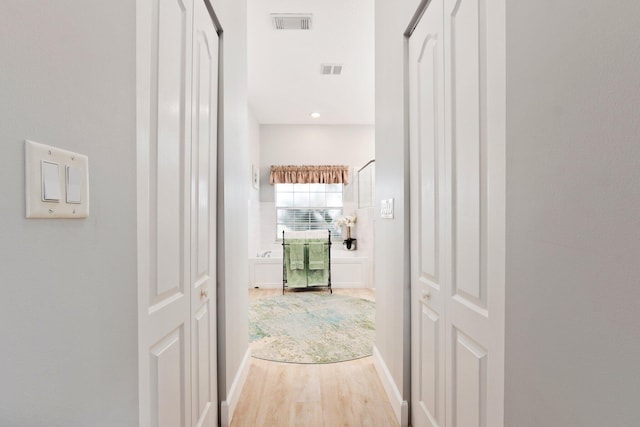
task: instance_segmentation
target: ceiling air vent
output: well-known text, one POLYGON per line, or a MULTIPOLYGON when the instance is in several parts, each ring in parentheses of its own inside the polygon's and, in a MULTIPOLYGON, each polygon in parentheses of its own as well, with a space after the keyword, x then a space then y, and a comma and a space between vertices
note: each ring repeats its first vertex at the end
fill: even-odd
POLYGON ((312 26, 312 14, 271 14, 272 25, 274 30, 310 30, 312 26))
POLYGON ((341 75, 343 67, 343 65, 341 64, 321 64, 321 74, 324 75, 341 75))

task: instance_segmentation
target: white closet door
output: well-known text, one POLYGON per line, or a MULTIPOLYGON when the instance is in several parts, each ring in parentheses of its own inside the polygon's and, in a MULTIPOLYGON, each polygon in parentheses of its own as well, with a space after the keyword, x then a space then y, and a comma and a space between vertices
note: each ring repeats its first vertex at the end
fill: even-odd
POLYGON ((409 41, 410 92, 412 275, 412 422, 415 427, 441 425, 461 427, 490 427, 503 425, 504 388, 505 138, 504 5, 503 0, 431 0, 409 41))
POLYGON ((503 425, 504 375, 504 309, 505 205, 504 84, 504 5, 502 0, 445 0, 445 45, 446 119, 445 136, 450 169, 451 190, 447 204, 449 210, 451 245, 451 278, 446 296, 447 376, 447 425, 463 427, 490 427, 503 425))
POLYGON ((448 185, 446 171, 444 124, 444 67, 443 0, 432 0, 410 39, 409 54, 410 92, 411 216, 411 247, 412 375, 412 401, 411 410, 412 426, 445 426, 445 301, 449 277, 446 264, 448 259, 447 246, 446 196, 448 185))
POLYGON ((216 196, 218 69, 218 37, 209 14, 202 0, 195 0, 194 9, 192 118, 191 173, 191 326, 192 423, 193 426, 213 426, 217 424, 216 296, 216 196))
POLYGON ((146 426, 188 426, 191 422, 191 384, 190 361, 191 335, 190 313, 191 303, 190 272, 190 193, 191 120, 192 0, 138 0, 137 5, 138 186, 139 346, 140 424, 146 426))

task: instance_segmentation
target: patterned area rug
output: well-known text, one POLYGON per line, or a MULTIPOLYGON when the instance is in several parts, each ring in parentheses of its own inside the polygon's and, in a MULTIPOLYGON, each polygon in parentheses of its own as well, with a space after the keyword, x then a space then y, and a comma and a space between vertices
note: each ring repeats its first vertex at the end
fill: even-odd
POLYGON ((261 298, 251 301, 249 309, 249 329, 252 357, 280 362, 301 363, 331 363, 371 356, 375 333, 375 303, 367 300, 336 294, 309 292, 289 292, 283 295, 261 298))

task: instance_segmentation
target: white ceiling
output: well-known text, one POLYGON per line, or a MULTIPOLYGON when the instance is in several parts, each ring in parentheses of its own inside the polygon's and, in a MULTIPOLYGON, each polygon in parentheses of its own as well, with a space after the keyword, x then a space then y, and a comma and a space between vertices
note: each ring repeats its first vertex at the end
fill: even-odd
POLYGON ((264 124, 373 124, 375 111, 374 104, 374 0, 248 0, 248 87, 249 101, 259 123, 264 124), (273 30, 270 17, 271 13, 313 13, 312 30, 273 30), (344 64, 342 75, 338 76, 320 74, 321 63, 344 64), (314 119, 309 116, 313 111, 321 113, 321 118, 314 119))

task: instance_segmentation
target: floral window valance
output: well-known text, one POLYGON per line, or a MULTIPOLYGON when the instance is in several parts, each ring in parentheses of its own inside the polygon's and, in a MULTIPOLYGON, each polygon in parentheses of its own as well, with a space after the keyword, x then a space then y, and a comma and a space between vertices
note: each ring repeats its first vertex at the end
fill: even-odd
POLYGON ((306 183, 349 184, 349 170, 348 166, 339 165, 317 166, 300 166, 288 165, 286 166, 271 166, 270 175, 270 184, 289 183, 306 183))

